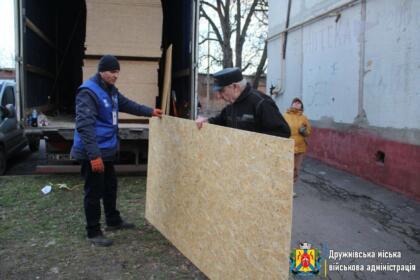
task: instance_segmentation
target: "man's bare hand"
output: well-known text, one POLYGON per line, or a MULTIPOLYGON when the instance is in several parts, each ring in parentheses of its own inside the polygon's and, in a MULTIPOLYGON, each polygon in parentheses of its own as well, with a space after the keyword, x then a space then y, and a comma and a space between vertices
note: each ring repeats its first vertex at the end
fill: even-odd
POLYGON ((203 125, 203 123, 209 122, 208 121, 208 119, 204 117, 199 116, 195 121, 198 128, 199 129, 201 129, 203 125))

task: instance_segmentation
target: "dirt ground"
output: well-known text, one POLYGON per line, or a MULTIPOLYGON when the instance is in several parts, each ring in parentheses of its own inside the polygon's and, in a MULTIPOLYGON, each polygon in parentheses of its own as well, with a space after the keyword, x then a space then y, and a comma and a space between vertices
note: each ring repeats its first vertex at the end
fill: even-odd
POLYGON ((138 229, 106 234, 114 240, 113 246, 107 248, 95 247, 89 244, 85 237, 82 201, 83 197, 83 188, 81 179, 77 175, 65 176, 50 175, 48 176, 10 176, 0 177, 0 279, 192 279, 207 279, 204 275, 153 227, 145 223, 144 214, 146 181, 145 177, 119 177, 119 187, 118 208, 125 219, 136 224, 138 229), (49 184, 53 185, 53 191, 45 196, 40 189, 49 184), (59 188, 60 184, 66 184, 66 188, 59 188))

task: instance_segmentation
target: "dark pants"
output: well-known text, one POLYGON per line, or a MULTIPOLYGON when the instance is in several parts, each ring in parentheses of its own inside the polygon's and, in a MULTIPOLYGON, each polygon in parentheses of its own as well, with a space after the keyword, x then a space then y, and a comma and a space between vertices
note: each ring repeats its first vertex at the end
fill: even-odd
POLYGON ((84 191, 84 207, 87 225, 86 226, 87 234, 89 238, 102 234, 100 225, 101 211, 101 206, 100 201, 102 198, 104 208, 106 225, 113 226, 120 224, 122 222, 119 211, 116 209, 117 189, 117 180, 113 162, 104 162, 105 168, 105 173, 96 173, 92 172, 91 166, 89 161, 83 161, 81 164, 81 173, 85 180, 84 191))

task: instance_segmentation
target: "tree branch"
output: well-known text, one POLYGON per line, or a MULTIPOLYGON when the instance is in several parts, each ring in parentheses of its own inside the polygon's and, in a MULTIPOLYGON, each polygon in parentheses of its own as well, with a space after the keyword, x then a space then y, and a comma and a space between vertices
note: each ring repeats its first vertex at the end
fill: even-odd
POLYGON ((243 72, 253 64, 249 62, 248 62, 246 66, 240 70, 243 72))
POLYGON ((214 41, 219 42, 219 40, 215 38, 204 38, 203 40, 198 43, 200 45, 206 42, 207 41, 214 41))
POLYGON ((225 15, 229 15, 230 13, 230 7, 231 3, 230 5, 230 0, 226 0, 224 7, 225 15))
POLYGON ((204 5, 206 5, 212 8, 213 10, 217 12, 218 10, 216 6, 206 1, 202 1, 200 2, 204 5))
POLYGON ((240 38, 241 22, 241 1, 237 1, 236 6, 237 9, 235 19, 236 17, 236 29, 235 27, 236 34, 235 43, 236 53, 236 57, 235 55, 236 61, 235 66, 241 68, 242 61, 242 54, 239 54, 239 51, 242 51, 240 47, 241 43, 240 41, 241 37, 240 38))
POLYGON ((263 73, 267 58, 267 41, 265 41, 264 49, 256 72, 254 78, 253 84, 253 88, 258 88, 259 83, 262 73, 263 73))
POLYGON ((247 31, 253 15, 255 11, 255 9, 258 3, 258 0, 254 0, 251 6, 250 10, 247 15, 245 22, 240 35, 241 36, 241 40, 244 41, 246 36, 247 31))
POLYGON ((219 16, 221 22, 223 21, 226 15, 225 13, 224 15, 222 11, 225 11, 225 7, 222 1, 221 0, 217 0, 217 12, 219 16))
POLYGON ((214 56, 210 54, 209 57, 214 61, 215 61, 220 64, 221 62, 222 64, 222 60, 221 59, 214 56))
POLYGON ((225 10, 225 6, 223 2, 224 1, 218 0, 217 1, 218 8, 220 5, 221 9, 221 10, 225 10))
POLYGON ((200 10, 202 15, 210 24, 211 25, 214 32, 222 48, 223 46, 223 38, 220 33, 216 25, 212 19, 210 18, 202 7, 200 7, 200 10))

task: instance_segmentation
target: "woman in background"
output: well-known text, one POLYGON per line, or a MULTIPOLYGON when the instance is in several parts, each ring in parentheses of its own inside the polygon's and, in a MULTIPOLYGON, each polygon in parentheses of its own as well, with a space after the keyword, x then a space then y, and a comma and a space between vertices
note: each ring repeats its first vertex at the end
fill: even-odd
POLYGON ((309 121, 307 117, 303 114, 304 108, 302 101, 298 98, 294 98, 290 107, 284 116, 286 120, 289 125, 291 132, 290 138, 294 139, 295 143, 294 154, 294 182, 296 182, 298 178, 299 172, 303 159, 305 153, 307 149, 307 143, 306 138, 310 135, 311 131, 311 126, 309 121))

